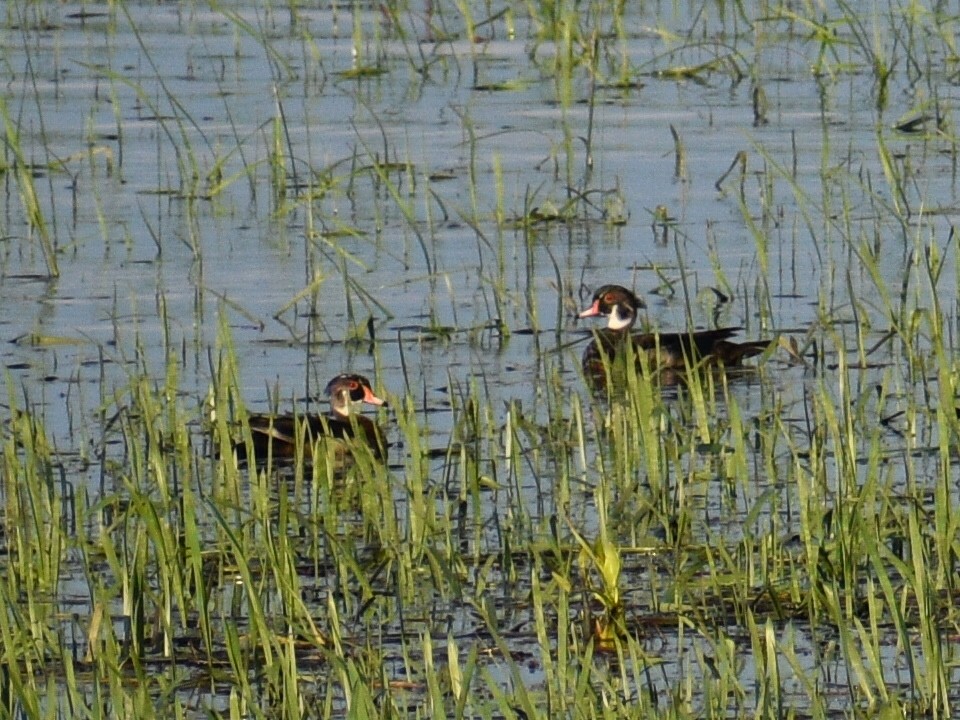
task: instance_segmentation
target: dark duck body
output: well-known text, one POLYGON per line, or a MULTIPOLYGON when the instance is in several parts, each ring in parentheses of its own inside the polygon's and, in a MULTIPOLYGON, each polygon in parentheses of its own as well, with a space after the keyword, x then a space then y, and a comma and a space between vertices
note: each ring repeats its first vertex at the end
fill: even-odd
MULTIPOLYGON (((339 441, 338 456, 351 455, 349 445, 363 444, 369 448, 374 458, 381 461, 385 459, 387 444, 382 429, 370 419, 355 411, 355 406, 364 403, 376 406, 386 405, 385 401, 374 394, 371 384, 365 376, 354 374, 341 374, 331 380, 325 389, 331 404, 327 415, 292 415, 251 414, 248 418, 251 433, 252 455, 259 461, 265 461, 270 454, 276 459, 291 459, 297 456, 298 432, 302 434, 303 458, 312 461, 315 441, 324 438, 339 441)), ((248 443, 241 441, 234 446, 239 459, 248 459, 248 443)))
POLYGON ((744 359, 764 353, 771 341, 751 341, 740 343, 730 341, 742 328, 734 327, 671 333, 632 333, 638 310, 645 305, 632 291, 618 285, 605 285, 594 293, 591 306, 579 313, 580 318, 603 316, 608 318, 607 327, 597 331, 594 339, 584 351, 582 363, 588 378, 604 375, 603 358, 613 361, 627 351, 629 342, 638 361, 644 356, 655 371, 681 371, 704 365, 738 367, 744 359))

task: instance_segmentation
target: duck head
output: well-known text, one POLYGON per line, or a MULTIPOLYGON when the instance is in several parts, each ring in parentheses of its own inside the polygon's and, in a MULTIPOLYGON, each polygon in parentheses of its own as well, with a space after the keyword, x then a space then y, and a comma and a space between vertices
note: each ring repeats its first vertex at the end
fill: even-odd
POLYGON ((604 285, 594 293, 591 306, 579 313, 578 317, 583 318, 597 316, 604 316, 608 318, 607 328, 614 331, 625 330, 631 327, 635 322, 638 309, 645 307, 643 301, 627 288, 617 285, 604 285))
POLYGON ((364 403, 379 406, 386 405, 386 401, 374 394, 370 381, 366 377, 357 374, 341 374, 331 379, 326 388, 326 392, 330 400, 331 410, 336 414, 348 417, 354 405, 364 403))

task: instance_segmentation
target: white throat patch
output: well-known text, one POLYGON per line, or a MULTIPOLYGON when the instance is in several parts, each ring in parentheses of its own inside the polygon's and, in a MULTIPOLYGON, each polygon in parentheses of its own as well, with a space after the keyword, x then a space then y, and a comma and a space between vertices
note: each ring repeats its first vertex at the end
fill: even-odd
POLYGON ((612 330, 622 330, 631 326, 634 320, 634 314, 629 311, 623 313, 620 305, 616 305, 608 318, 608 328, 612 330))

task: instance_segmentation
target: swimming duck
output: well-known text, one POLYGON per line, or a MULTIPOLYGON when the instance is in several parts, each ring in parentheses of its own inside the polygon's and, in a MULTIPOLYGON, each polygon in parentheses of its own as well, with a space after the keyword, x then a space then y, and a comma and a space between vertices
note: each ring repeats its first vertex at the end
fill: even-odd
MULTIPOLYGON (((366 377, 356 374, 340 374, 333 378, 325 388, 330 402, 330 412, 325 415, 292 415, 251 414, 248 419, 251 434, 253 455, 259 460, 265 460, 271 450, 274 458, 291 458, 295 456, 297 445, 297 431, 304 432, 303 451, 305 459, 312 459, 315 440, 324 437, 339 440, 344 447, 337 449, 338 454, 349 454, 348 442, 365 444, 369 447, 374 458, 383 461, 386 456, 387 445, 382 429, 369 418, 356 412, 356 406, 362 403, 383 407, 387 403, 374 393, 370 382, 366 377)), ((247 444, 241 441, 235 445, 239 459, 247 459, 247 444)))
POLYGON ((591 306, 579 313, 580 318, 604 316, 608 319, 606 328, 596 331, 596 336, 584 351, 582 362, 588 376, 603 375, 603 355, 612 360, 621 350, 627 338, 631 338, 634 349, 645 354, 652 367, 662 371, 681 371, 699 363, 727 367, 738 367, 745 358, 761 354, 770 346, 770 341, 751 341, 740 343, 730 341, 742 328, 734 327, 673 333, 631 333, 638 311, 646 305, 633 292, 624 287, 612 284, 603 286, 594 293, 591 306))

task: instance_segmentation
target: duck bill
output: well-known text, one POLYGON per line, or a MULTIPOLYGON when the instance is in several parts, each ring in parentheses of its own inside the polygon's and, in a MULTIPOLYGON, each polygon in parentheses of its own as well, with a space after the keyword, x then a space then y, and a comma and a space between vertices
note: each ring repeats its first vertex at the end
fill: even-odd
POLYGON ((599 300, 595 300, 592 306, 580 312, 578 316, 580 318, 585 318, 590 317, 597 316, 601 314, 599 306, 600 304, 599 300))
POLYGON ((375 395, 370 387, 366 387, 362 402, 377 406, 386 406, 387 404, 385 400, 375 395))

